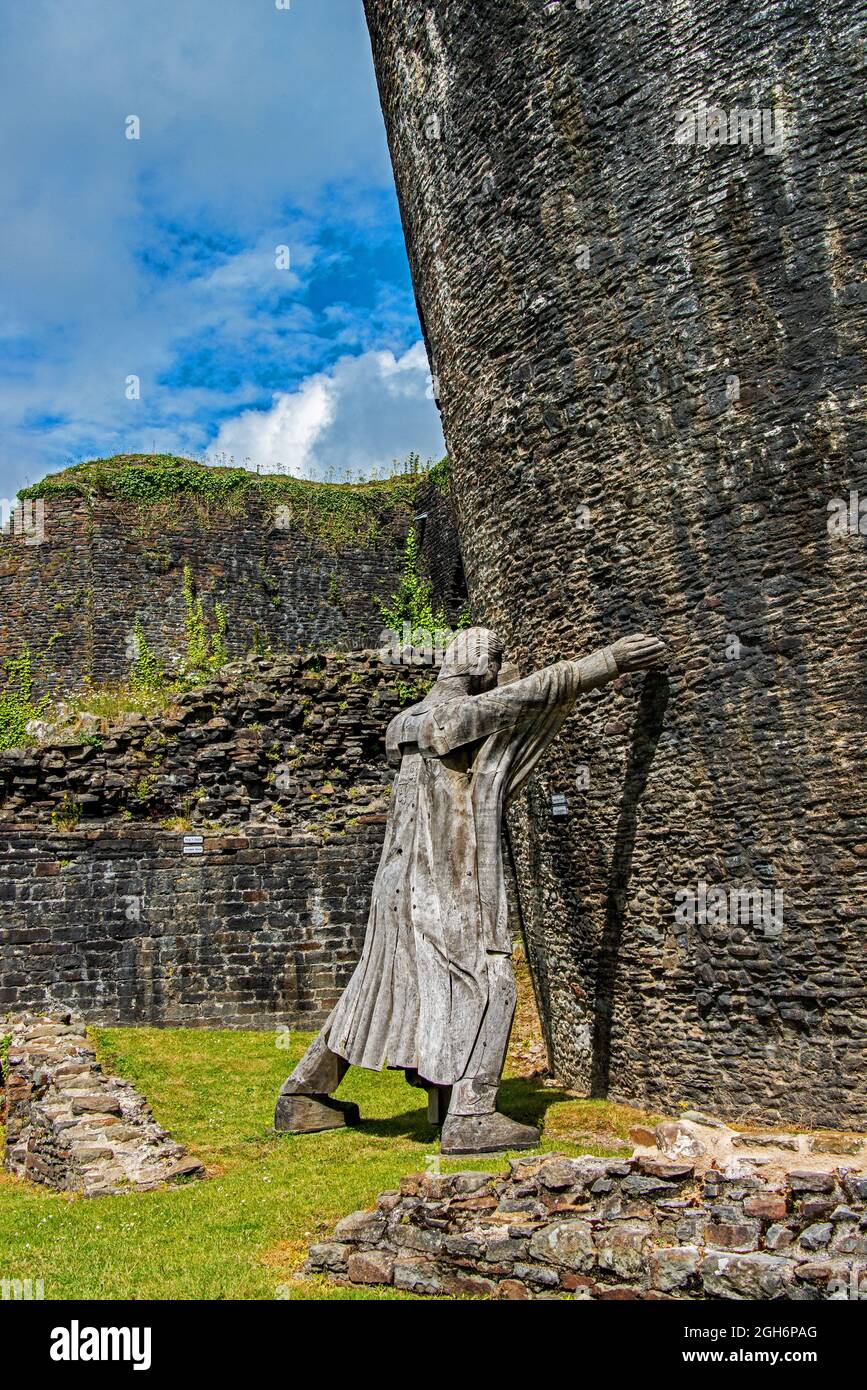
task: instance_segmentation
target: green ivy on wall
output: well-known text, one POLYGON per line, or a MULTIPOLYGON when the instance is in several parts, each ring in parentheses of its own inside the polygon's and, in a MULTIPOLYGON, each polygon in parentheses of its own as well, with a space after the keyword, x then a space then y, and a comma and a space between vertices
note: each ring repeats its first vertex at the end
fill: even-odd
POLYGON ((184 675, 190 678, 207 675, 220 669, 229 659, 224 639, 227 627, 227 617, 223 606, 217 601, 214 605, 214 629, 210 629, 205 617, 202 597, 195 593, 191 566, 185 565, 183 572, 183 594, 186 610, 186 658, 184 675))
POLYGON ((351 483, 322 482, 273 474, 258 474, 244 467, 205 465, 194 460, 166 454, 122 455, 80 463, 47 477, 18 493, 22 499, 59 497, 92 500, 103 497, 137 505, 144 510, 183 498, 195 503, 242 508, 250 499, 259 498, 272 510, 276 526, 295 527, 333 551, 350 546, 374 544, 384 515, 397 509, 412 510, 419 486, 429 478, 441 489, 448 486, 447 460, 424 464, 417 455, 410 455, 404 466, 391 477, 351 483))
POLYGON ((134 695, 147 695, 159 691, 165 683, 164 671, 158 658, 147 642, 141 620, 136 617, 133 634, 134 656, 129 677, 130 688, 134 695))
MULTIPOLYGON (((411 634, 410 640, 423 642, 437 632, 449 631, 452 626, 442 605, 434 609, 432 598, 432 581, 420 573, 417 534, 415 528, 411 526, 405 543, 403 569, 398 587, 388 601, 378 600, 381 615, 387 627, 400 634, 407 625, 411 634)), ((464 609, 453 626, 460 628, 468 626, 470 620, 469 609, 464 609)))
POLYGON ((49 703, 47 695, 38 702, 33 701, 33 682, 31 670, 31 655, 29 649, 25 649, 18 657, 0 660, 0 673, 4 682, 0 686, 0 750, 20 747, 29 742, 25 730, 27 722, 41 715, 49 703))

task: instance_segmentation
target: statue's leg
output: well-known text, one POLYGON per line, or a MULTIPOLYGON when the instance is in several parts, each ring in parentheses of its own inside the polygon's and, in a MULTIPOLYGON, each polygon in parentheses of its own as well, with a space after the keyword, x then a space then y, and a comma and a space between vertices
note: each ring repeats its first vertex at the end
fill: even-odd
POLYGON ((453 1087, 447 1117, 442 1132, 441 1151, 444 1155, 537 1147, 540 1137, 539 1129, 514 1121, 496 1111, 496 1099, 514 1016, 517 995, 511 957, 501 953, 489 953, 487 960, 489 1000, 484 1019, 465 1074, 453 1087))
POLYGON ((321 1131, 360 1122, 358 1107, 354 1103, 334 1100, 330 1093, 336 1090, 349 1067, 349 1063, 329 1048, 326 1040, 327 1024, 307 1050, 279 1093, 275 1114, 275 1129, 284 1132, 300 1133, 321 1131))
POLYGON ((405 1077, 409 1085, 418 1089, 423 1089, 427 1092, 428 1108, 428 1122, 439 1129, 445 1120, 452 1089, 450 1085, 438 1085, 419 1076, 418 1071, 414 1068, 404 1068, 405 1077))

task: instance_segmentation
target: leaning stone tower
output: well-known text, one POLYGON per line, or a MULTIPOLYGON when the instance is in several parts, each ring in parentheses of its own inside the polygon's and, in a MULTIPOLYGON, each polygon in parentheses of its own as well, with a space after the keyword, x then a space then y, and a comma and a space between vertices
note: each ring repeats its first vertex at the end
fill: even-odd
POLYGON ((365 0, 417 297, 452 461, 465 562, 477 618, 498 626, 525 671, 645 628, 665 636, 673 654, 667 674, 628 679, 581 704, 511 825, 525 924, 556 1072, 579 1086, 667 1106, 682 1100, 742 1116, 811 1124, 866 1124, 867 724, 867 469, 863 428, 864 178, 863 62, 853 8, 843 0, 702 6, 663 0, 365 0))

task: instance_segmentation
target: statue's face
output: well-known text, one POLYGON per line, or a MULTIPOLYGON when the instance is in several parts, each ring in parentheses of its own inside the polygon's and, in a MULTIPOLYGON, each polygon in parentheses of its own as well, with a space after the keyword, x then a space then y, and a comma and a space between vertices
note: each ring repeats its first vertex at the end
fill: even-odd
POLYGON ((501 655, 497 653, 491 653, 484 674, 477 678, 479 692, 485 692, 493 689, 498 685, 502 659, 501 655))

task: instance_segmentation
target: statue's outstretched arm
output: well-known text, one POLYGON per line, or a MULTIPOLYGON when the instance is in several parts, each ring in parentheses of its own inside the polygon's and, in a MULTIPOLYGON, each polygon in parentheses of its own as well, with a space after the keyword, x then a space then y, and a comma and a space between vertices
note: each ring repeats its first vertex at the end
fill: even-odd
POLYGON ((582 660, 558 662, 528 676, 484 693, 445 703, 429 711, 420 722, 418 736, 419 749, 425 756, 443 756, 456 748, 517 725, 545 710, 571 703, 580 692, 596 688, 622 674, 655 665, 664 655, 664 645, 656 638, 636 635, 622 639, 582 660))
POLYGON ((602 649, 575 663, 579 670, 580 686, 582 691, 599 687, 619 675, 649 668, 658 664, 665 657, 665 647, 660 639, 644 634, 633 634, 618 640, 612 645, 602 649))

